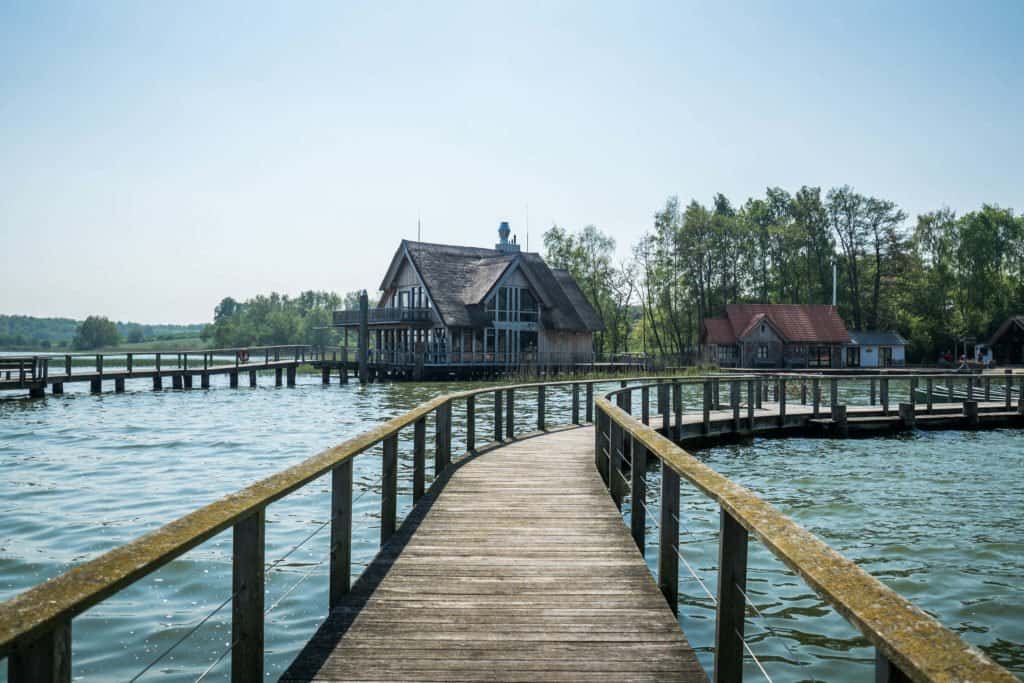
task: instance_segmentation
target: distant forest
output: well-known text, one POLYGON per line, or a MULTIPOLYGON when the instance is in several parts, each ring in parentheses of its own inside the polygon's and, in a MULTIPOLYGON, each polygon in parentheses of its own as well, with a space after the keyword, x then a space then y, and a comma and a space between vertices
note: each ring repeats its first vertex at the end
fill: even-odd
POLYGON ((960 216, 945 208, 923 214, 913 221, 892 201, 859 194, 847 185, 826 190, 804 186, 794 194, 780 188, 768 188, 764 196, 748 199, 739 207, 718 193, 707 206, 695 200, 685 205, 673 196, 653 215, 653 226, 632 249, 631 257, 617 262, 614 239, 591 225, 573 233, 555 225, 543 235, 548 264, 570 269, 608 327, 595 341, 599 352, 642 351, 663 355, 683 355, 698 343, 702 318, 721 316, 727 304, 744 302, 831 304, 833 262, 838 268, 838 310, 850 330, 896 330, 910 341, 910 360, 931 361, 959 337, 971 336, 983 341, 1010 315, 1024 313, 1024 219, 1012 210, 988 204, 960 216))
MULTIPOLYGON (((41 318, 19 315, 0 315, 0 349, 18 350, 22 349, 35 350, 79 349, 94 348, 87 339, 80 336, 76 344, 76 335, 85 322, 66 318, 41 318)), ((203 324, 183 325, 159 324, 142 324, 130 322, 115 322, 110 324, 117 333, 112 345, 122 342, 135 343, 151 341, 168 341, 197 337, 203 328, 203 324)), ((109 335, 104 341, 110 341, 109 335)))

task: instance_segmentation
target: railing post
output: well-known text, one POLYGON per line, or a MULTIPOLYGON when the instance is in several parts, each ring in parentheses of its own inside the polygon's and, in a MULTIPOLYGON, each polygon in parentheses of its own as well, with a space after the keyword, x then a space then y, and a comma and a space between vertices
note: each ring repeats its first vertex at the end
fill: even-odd
POLYGON ((265 509, 261 509, 235 524, 233 530, 233 575, 232 652, 231 676, 233 683, 263 680, 264 634, 265 535, 265 509))
POLYGON ((801 405, 807 405, 807 383, 806 378, 801 378, 801 405))
POLYGON ((649 387, 645 386, 641 388, 641 420, 644 425, 650 425, 650 398, 649 387))
POLYGON ((706 379, 703 383, 703 410, 702 433, 706 435, 710 434, 710 416, 712 405, 712 382, 706 379))
POLYGON ((870 378, 870 405, 873 406, 877 404, 876 397, 876 384, 877 380, 874 378, 870 378))
POLYGON ((451 405, 448 401, 439 406, 435 412, 435 479, 448 467, 451 461, 450 441, 451 437, 451 422, 450 418, 451 405))
POLYGON ((963 403, 963 413, 967 424, 973 427, 979 425, 979 411, 978 402, 974 400, 965 400, 963 403))
POLYGON ((732 410, 733 418, 733 423, 732 428, 734 433, 739 433, 741 428, 740 419, 740 385, 738 380, 731 380, 729 384, 730 390, 730 406, 732 410))
POLYGON ((133 373, 133 354, 129 352, 126 356, 126 370, 129 375, 133 373))
POLYGON ((103 357, 101 354, 97 354, 96 359, 96 371, 98 375, 102 376, 103 370, 103 357))
POLYGON ((353 485, 353 461, 350 457, 332 470, 331 528, 330 549, 329 608, 335 607, 350 590, 351 564, 352 501, 353 485))
POLYGON ((663 383, 657 385, 658 401, 658 410, 660 414, 662 423, 662 429, 665 436, 670 439, 672 438, 671 425, 670 385, 663 383))
POLYGON ((572 383, 572 424, 580 424, 580 406, 579 383, 572 383))
POLYGON ((426 418, 422 417, 414 423, 413 464, 413 499, 414 505, 425 494, 425 461, 426 439, 426 418))
POLYGON ((1005 403, 1005 410, 1010 411, 1012 407, 1012 398, 1013 376, 1011 369, 1006 369, 1004 373, 1005 403))
POLYGON ((506 403, 505 407, 506 411, 505 426, 505 431, 507 439, 513 439, 515 434, 515 418, 514 395, 514 389, 510 388, 506 390, 506 403))
POLYGON ((830 378, 830 385, 829 389, 830 393, 830 411, 834 411, 837 405, 839 405, 838 396, 838 380, 835 378, 830 378))
POLYGON ((605 437, 605 431, 609 423, 609 417, 602 411, 598 411, 594 424, 595 436, 595 465, 607 487, 608 483, 608 472, 607 459, 604 450, 606 442, 611 440, 605 437))
POLYGON ((670 438, 676 442, 680 441, 682 436, 682 417, 683 409, 681 384, 675 381, 672 386, 673 398, 674 418, 674 429, 670 438))
POLYGON ((746 577, 747 567, 748 531, 722 507, 720 514, 721 522, 720 535, 718 593, 713 680, 717 683, 729 683, 741 681, 743 675, 746 577))
POLYGON ((756 408, 761 409, 763 406, 763 391, 764 389, 762 377, 758 376, 755 378, 756 398, 756 408))
POLYGON ((587 383, 586 388, 586 406, 585 410, 586 416, 586 422, 589 423, 593 422, 593 415, 594 403, 593 394, 594 388, 592 383, 587 383))
POLYGON ((985 375, 982 379, 983 384, 984 396, 984 401, 989 401, 991 398, 991 376, 985 375))
POLYGON ((929 376, 926 380, 926 410, 929 414, 933 412, 934 392, 934 379, 929 376))
POLYGON ((72 375, 72 358, 70 354, 65 355, 65 375, 72 375))
POLYGON ((889 389, 889 382, 888 377, 882 377, 880 381, 880 395, 883 415, 886 416, 890 414, 889 389))
POLYGON ((753 434, 755 423, 755 408, 756 400, 755 396, 756 388, 756 383, 752 378, 747 381, 747 409, 748 431, 753 434))
POLYGON ((503 391, 499 389, 494 392, 494 442, 501 442, 503 438, 503 427, 502 423, 503 417, 503 391))
POLYGON ((387 542, 396 530, 397 492, 397 449, 398 437, 397 433, 393 433, 383 438, 382 469, 381 509, 381 518, 380 541, 381 545, 387 542))
POLYGON ((537 387, 537 431, 541 432, 545 431, 545 385, 541 385, 537 387))
POLYGON ((608 484, 610 493, 617 510, 621 510, 621 506, 624 495, 625 483, 622 473, 622 453, 624 446, 623 440, 624 431, 618 423, 609 418, 610 426, 608 484))
POLYGON ((25 646, 19 646, 18 650, 11 654, 8 663, 8 683, 69 683, 71 679, 71 621, 64 621, 51 630, 43 634, 25 646))
POLYGON ((475 396, 468 396, 466 404, 466 447, 468 452, 475 452, 476 413, 475 408, 475 396))
POLYGON ((679 510, 679 475, 662 459, 661 464, 661 503, 659 527, 658 585, 675 616, 678 606, 678 568, 679 524, 678 520, 679 510))
POLYGON ((647 451, 645 447, 634 439, 632 443, 631 484, 631 508, 630 512, 632 536, 641 554, 645 553, 646 511, 644 506, 646 497, 646 467, 647 451))
POLYGON ((812 417, 817 418, 820 414, 820 402, 821 398, 820 379, 815 376, 812 380, 812 417))
POLYGON ((881 652, 876 649, 875 683, 911 683, 911 679, 905 674, 881 652))
POLYGON ((780 377, 777 381, 778 398, 777 398, 779 409, 779 427, 785 427, 786 423, 786 380, 780 377))

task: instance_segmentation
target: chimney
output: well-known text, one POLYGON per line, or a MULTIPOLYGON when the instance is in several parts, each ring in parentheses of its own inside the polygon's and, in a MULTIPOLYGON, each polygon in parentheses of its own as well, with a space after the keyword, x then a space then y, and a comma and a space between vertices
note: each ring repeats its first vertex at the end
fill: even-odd
POLYGON ((515 253, 520 251, 519 245, 514 242, 509 243, 509 237, 511 233, 508 221, 502 221, 498 231, 500 240, 498 244, 494 245, 496 250, 505 253, 515 253))

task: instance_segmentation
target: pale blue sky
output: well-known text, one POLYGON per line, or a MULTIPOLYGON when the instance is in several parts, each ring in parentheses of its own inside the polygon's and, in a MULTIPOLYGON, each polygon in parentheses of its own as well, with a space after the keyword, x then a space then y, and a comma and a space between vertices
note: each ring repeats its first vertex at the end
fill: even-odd
POLYGON ((145 322, 208 321, 219 298, 279 290, 375 288, 399 239, 416 237, 417 211, 422 215, 424 240, 490 246, 504 218, 525 242, 525 206, 529 205, 531 249, 552 221, 573 229, 592 222, 615 237, 625 255, 670 194, 707 201, 720 190, 737 203, 769 186, 844 185, 894 200, 912 215, 945 205, 963 213, 987 202, 1024 209, 1024 2, 527 3, 253 3, 99 2, 59 4, 5 1, 0 14, 0 312, 82 317, 93 312, 145 322))

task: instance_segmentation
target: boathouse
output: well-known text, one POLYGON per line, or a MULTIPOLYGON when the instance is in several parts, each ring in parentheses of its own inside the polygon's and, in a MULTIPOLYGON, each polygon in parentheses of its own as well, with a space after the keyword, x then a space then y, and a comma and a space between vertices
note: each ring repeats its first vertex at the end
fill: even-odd
MULTIPOLYGON (((367 321, 372 341, 371 363, 389 368, 432 366, 441 368, 540 365, 571 365, 593 361, 593 333, 604 329, 601 320, 568 270, 550 268, 539 254, 521 251, 505 221, 499 227, 499 241, 493 249, 439 244, 403 240, 396 251, 380 285, 381 295, 377 307, 368 312, 367 321)), ((345 329, 360 326, 360 311, 335 311, 334 324, 345 329)))
POLYGON ((908 343, 906 339, 894 331, 850 331, 851 343, 846 347, 845 368, 877 368, 904 367, 906 362, 905 350, 908 343))
POLYGON ((851 343, 851 338, 835 307, 827 305, 789 304, 729 304, 724 317, 704 319, 700 339, 704 361, 728 367, 773 368, 806 367, 839 368, 844 366, 843 349, 851 343))
POLYGON ((994 362, 1002 366, 1024 364, 1024 315, 1018 315, 1007 318, 988 341, 988 346, 992 353, 994 362))

